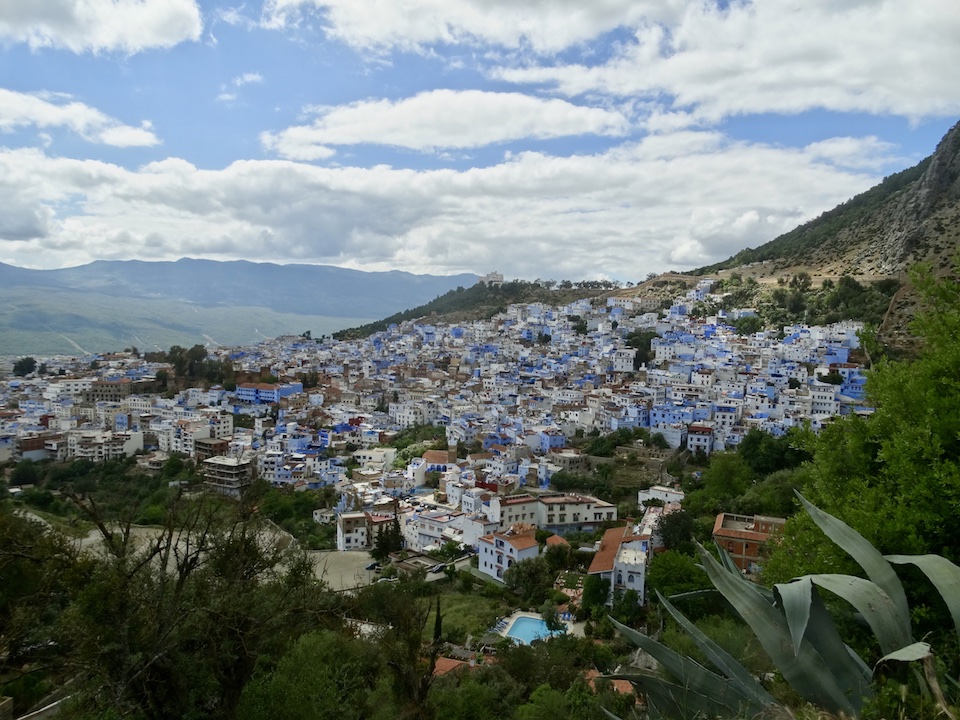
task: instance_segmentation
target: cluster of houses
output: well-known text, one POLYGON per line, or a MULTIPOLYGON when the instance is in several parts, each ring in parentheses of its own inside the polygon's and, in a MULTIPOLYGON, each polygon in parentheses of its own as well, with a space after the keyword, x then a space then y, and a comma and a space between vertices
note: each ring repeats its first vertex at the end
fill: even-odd
MULTIPOLYGON (((617 519, 617 508, 596 498, 550 492, 550 479, 557 471, 588 472, 588 458, 569 444, 572 437, 640 427, 661 435, 669 448, 707 453, 734 448, 751 428, 779 435, 804 422, 816 430, 838 415, 863 412, 864 376, 850 355, 858 348, 858 323, 846 322, 826 327, 793 326, 741 336, 726 321, 751 314, 749 308, 709 317, 691 317, 691 309, 700 301, 719 300, 707 279, 665 307, 657 298, 624 295, 552 307, 539 303, 512 305, 491 319, 447 325, 420 320, 392 326, 357 342, 288 335, 247 347, 209 347, 209 357, 230 363, 241 380, 235 387, 190 388, 163 396, 156 391, 157 374, 172 367, 145 361, 131 352, 73 358, 42 358, 45 372, 0 382, 0 461, 100 459, 136 456, 145 467, 159 468, 172 453, 195 459, 210 487, 236 496, 255 476, 291 489, 334 488, 337 505, 316 511, 317 521, 336 522, 338 549, 369 548, 383 524, 399 519, 407 546, 422 551, 454 542, 478 552, 481 570, 498 579, 507 567, 531 554, 529 527, 563 533, 597 529, 617 519), (429 449, 402 463, 389 443, 400 430, 425 424, 444 428, 446 449, 429 449), (654 331, 649 362, 641 363, 629 341, 643 331, 654 331), (429 489, 434 505, 418 501, 429 489)), ((649 507, 639 521, 606 531, 594 564, 617 587, 642 591, 642 568, 655 543, 654 520, 677 502, 649 507)), ((749 570, 751 543, 739 553, 749 570)))

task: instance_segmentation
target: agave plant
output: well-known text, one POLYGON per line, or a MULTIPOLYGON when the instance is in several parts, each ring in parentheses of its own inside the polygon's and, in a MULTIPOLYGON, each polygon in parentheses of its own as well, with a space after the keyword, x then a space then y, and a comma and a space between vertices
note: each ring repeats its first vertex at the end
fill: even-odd
MULTIPOLYGON (((783 677, 803 700, 827 712, 857 718, 865 701, 873 697, 873 670, 842 640, 817 588, 822 588, 847 601, 869 625, 884 655, 881 661, 922 662, 927 685, 943 714, 953 717, 941 690, 930 645, 913 640, 906 594, 892 566, 907 563, 917 565, 943 597, 960 636, 960 567, 937 555, 883 557, 865 538, 840 520, 812 505, 798 493, 803 506, 820 529, 861 566, 867 578, 836 574, 807 575, 767 589, 746 580, 722 549, 720 562, 702 547, 698 547, 703 567, 715 587, 750 628, 783 677)), ((618 630, 658 661, 670 679, 649 672, 616 676, 633 682, 646 697, 650 718, 735 717, 792 717, 790 710, 776 700, 744 666, 704 635, 664 597, 656 593, 666 610, 692 638, 713 667, 714 671, 615 621, 618 630)))

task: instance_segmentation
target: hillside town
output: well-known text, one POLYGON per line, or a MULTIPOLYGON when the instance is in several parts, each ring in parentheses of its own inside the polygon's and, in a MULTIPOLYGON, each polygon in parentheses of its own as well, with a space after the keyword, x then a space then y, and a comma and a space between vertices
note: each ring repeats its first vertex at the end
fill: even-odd
MULTIPOLYGON (((507 568, 542 551, 533 533, 546 530, 554 543, 571 533, 604 531, 589 571, 609 581, 611 590, 634 590, 644 603, 644 568, 658 545, 657 519, 680 508, 684 496, 665 469, 667 458, 684 452, 701 457, 733 448, 754 428, 778 436, 805 424, 816 432, 837 415, 871 412, 864 404, 864 376, 857 361, 860 323, 845 322, 825 327, 792 326, 740 336, 729 323, 755 312, 747 307, 708 317, 693 317, 694 304, 715 300, 709 278, 670 303, 642 296, 581 300, 559 308, 541 304, 511 305, 491 319, 453 324, 424 320, 396 325, 356 342, 283 336, 251 347, 207 347, 207 357, 232 365, 236 386, 189 387, 160 392, 157 379, 175 374, 170 364, 150 362, 134 351, 68 358, 39 358, 41 369, 0 383, 0 462, 98 460, 136 456, 141 467, 158 470, 172 454, 193 459, 210 489, 235 497, 257 478, 295 490, 332 488, 335 504, 315 510, 314 521, 335 525, 338 551, 370 550, 389 526, 399 524, 405 549, 425 554, 451 544, 476 555, 478 571, 499 582, 507 568), (643 429, 657 442, 631 449, 650 472, 629 518, 615 504, 584 494, 555 491, 550 482, 554 474, 588 472, 596 461, 570 440, 624 430, 643 429), (389 443, 399 432, 423 426, 442 427, 447 445, 408 458, 389 443), (634 341, 646 332, 649 346, 634 341)), ((764 542, 783 520, 725 514, 718 517, 713 534, 744 572, 754 572, 764 542)))

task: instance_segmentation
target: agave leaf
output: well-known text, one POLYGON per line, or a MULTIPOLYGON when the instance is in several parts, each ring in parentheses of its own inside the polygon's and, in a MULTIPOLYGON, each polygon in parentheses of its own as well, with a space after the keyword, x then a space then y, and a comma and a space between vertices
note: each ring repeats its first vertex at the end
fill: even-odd
MULTIPOLYGON (((862 676, 866 679, 867 683, 872 680, 872 671, 868 665, 863 660, 853 649, 846 645, 844 646, 849 656, 854 662, 856 666, 861 672, 862 676)), ((872 690, 869 694, 872 696, 872 690)))
POLYGON ((915 642, 886 655, 879 660, 877 664, 887 661, 908 662, 918 661, 923 659, 932 655, 931 646, 925 642, 915 642))
POLYGON ((738 684, 716 674, 688 657, 679 654, 649 637, 610 618, 611 622, 618 631, 657 660, 663 667, 681 686, 710 699, 719 708, 723 708, 729 713, 735 715, 746 709, 751 716, 762 709, 738 684))
POLYGON ((841 638, 832 617, 828 611, 820 594, 811 586, 811 600, 810 614, 805 638, 826 662, 830 671, 834 674, 838 684, 848 697, 868 698, 873 696, 873 691, 871 686, 873 675, 872 671, 866 664, 841 638))
POLYGON ((939 555, 928 554, 911 556, 899 555, 885 556, 889 562, 897 564, 914 564, 923 572, 939 592, 946 604, 954 622, 956 631, 960 636, 960 567, 939 555))
POLYGON ((868 580, 854 576, 838 574, 822 574, 809 576, 813 583, 841 597, 857 609, 870 626, 884 653, 891 653, 911 643, 912 637, 909 621, 904 622, 893 602, 879 586, 868 580))
POLYGON ((854 651, 842 641, 831 616, 827 611, 822 599, 814 588, 809 575, 788 583, 775 585, 775 589, 790 630, 795 654, 799 655, 800 646, 805 638, 828 664, 838 683, 848 697, 864 697, 872 695, 870 684, 872 673, 870 669, 854 651))
POLYGON ((795 655, 799 655, 799 649, 809 621, 813 591, 809 577, 800 577, 788 583, 776 584, 774 590, 778 603, 783 610, 789 627, 794 648, 795 655))
POLYGON ((901 625, 909 628, 909 608, 902 584, 891 566, 869 541, 841 520, 821 510, 805 499, 800 493, 795 492, 811 518, 831 541, 835 543, 856 561, 865 572, 870 580, 882 589, 893 602, 901 625))
POLYGON ((700 597, 705 596, 715 596, 719 593, 714 587, 709 589, 703 589, 683 592, 670 595, 669 597, 674 600, 700 597))
POLYGON ((607 716, 610 720, 621 720, 619 717, 613 714, 604 708, 602 706, 600 709, 603 714, 607 716))
POLYGON ((690 718, 723 717, 730 718, 743 717, 736 708, 731 708, 716 701, 716 699, 697 691, 690 687, 674 683, 649 673, 609 675, 605 677, 630 680, 646 697, 648 705, 656 708, 658 712, 677 720, 686 720, 690 718))
MULTIPOLYGON (((720 559, 720 564, 733 576, 745 583, 747 583, 763 596, 772 605, 775 601, 773 590, 752 582, 744 577, 744 573, 736 564, 729 553, 722 547, 718 543, 714 542, 716 548, 720 559)), ((702 563, 697 566, 705 570, 705 568, 702 563)))
POLYGON ((731 680, 740 684, 740 691, 746 696, 752 699, 753 703, 760 707, 769 707, 777 705, 777 701, 761 686, 747 669, 712 640, 683 615, 666 599, 657 591, 658 598, 671 615, 692 638, 711 663, 725 676, 731 680))
MULTIPOLYGON (((700 554, 706 570, 711 580, 729 602, 736 607, 740 615, 751 628, 768 655, 787 681, 802 698, 831 712, 852 715, 858 714, 862 699, 858 696, 849 696, 838 682, 830 666, 808 641, 801 641, 798 655, 794 653, 789 628, 783 614, 767 601, 749 583, 733 578, 701 547, 700 554)), ((844 656, 842 661, 851 662, 849 657, 844 656)), ((842 662, 839 657, 831 659, 842 662)))
POLYGON ((727 571, 742 577, 741 571, 727 551, 717 543, 715 543, 717 548, 720 561, 721 564, 727 571))

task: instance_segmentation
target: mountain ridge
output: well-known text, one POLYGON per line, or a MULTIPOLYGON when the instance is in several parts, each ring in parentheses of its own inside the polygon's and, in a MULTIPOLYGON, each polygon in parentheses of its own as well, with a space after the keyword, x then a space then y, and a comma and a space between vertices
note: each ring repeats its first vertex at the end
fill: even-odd
POLYGON ((423 304, 459 286, 472 286, 479 277, 470 273, 450 276, 420 275, 399 271, 372 273, 323 265, 260 263, 248 261, 219 261, 184 258, 176 261, 100 260, 81 266, 52 270, 34 270, 0 263, 0 355, 49 354, 75 354, 81 350, 97 352, 133 345, 165 348, 175 344, 215 343, 228 345, 254 343, 266 337, 309 330, 318 336, 423 304))
POLYGON ((927 261, 937 269, 949 268, 960 243, 960 123, 956 123, 943 137, 932 154, 916 165, 889 176, 872 188, 786 233, 756 248, 746 248, 724 261, 696 269, 691 273, 699 275, 739 269, 754 263, 772 263, 771 271, 788 272, 795 268, 826 276, 853 275, 882 277, 900 275, 918 263, 927 261))

